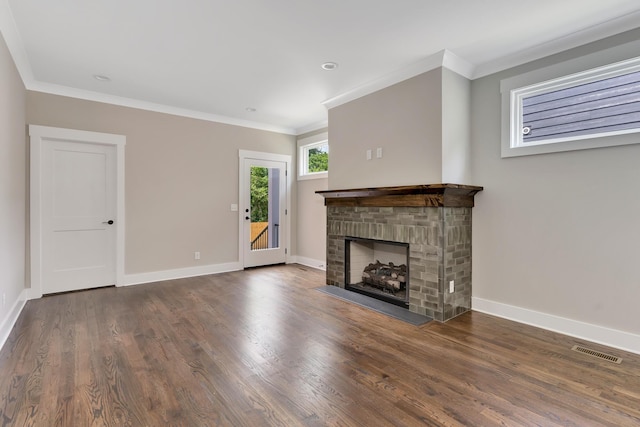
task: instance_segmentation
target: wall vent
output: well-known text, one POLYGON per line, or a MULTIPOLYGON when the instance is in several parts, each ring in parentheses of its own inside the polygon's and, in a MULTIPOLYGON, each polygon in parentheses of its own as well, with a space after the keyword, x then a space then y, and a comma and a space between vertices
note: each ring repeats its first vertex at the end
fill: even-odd
POLYGON ((592 356, 600 359, 619 364, 622 362, 622 358, 604 353, 584 347, 578 345, 574 345, 571 350, 592 356))

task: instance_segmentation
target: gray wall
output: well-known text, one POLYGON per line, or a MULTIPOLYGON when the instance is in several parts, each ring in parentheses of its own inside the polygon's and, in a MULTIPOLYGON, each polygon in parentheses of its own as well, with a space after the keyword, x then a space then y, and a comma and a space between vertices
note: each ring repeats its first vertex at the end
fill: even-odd
MULTIPOLYGON (((473 184, 485 186, 485 190, 477 195, 473 216, 473 297, 640 335, 640 323, 637 319, 637 305, 640 298, 638 259, 640 252, 640 166, 640 145, 614 147, 502 159, 500 155, 501 133, 501 112, 500 80, 509 77, 595 52, 604 61, 617 59, 601 49, 640 39, 640 31, 634 31, 477 80, 472 82, 472 158, 473 184)), ((620 49, 617 60, 638 56, 638 49, 620 49)))
MULTIPOLYGON (((83 100, 28 91, 27 96, 27 122, 34 124, 120 134, 127 136, 125 167, 126 238, 125 273, 131 274, 238 262, 238 213, 230 211, 230 205, 238 202, 238 149, 291 155, 295 159, 295 137, 287 135, 83 100), (194 260, 194 251, 201 251, 201 260, 194 260)), ((294 222, 292 226, 292 244, 296 242, 294 222)), ((296 206, 294 181, 292 207, 296 206)))
POLYGON ((4 41, 0 35, 0 346, 13 324, 8 320, 17 314, 20 297, 25 287, 25 277, 26 263, 25 250, 26 228, 26 160, 27 156, 25 114, 25 89, 4 41))
POLYGON ((446 68, 442 68, 442 173, 441 182, 464 184, 470 182, 470 116, 471 94, 471 82, 464 77, 446 68))

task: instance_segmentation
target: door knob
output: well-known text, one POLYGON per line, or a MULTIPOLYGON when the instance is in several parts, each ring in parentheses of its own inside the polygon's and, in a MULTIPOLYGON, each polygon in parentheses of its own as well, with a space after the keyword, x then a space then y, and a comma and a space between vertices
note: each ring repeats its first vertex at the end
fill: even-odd
POLYGON ((101 223, 111 225, 115 222, 113 220, 109 220, 101 223))

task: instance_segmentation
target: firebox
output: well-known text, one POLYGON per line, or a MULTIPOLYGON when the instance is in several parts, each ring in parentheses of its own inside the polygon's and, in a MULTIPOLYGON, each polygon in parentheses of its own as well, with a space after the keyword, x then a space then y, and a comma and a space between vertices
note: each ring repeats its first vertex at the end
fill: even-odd
POLYGON ((409 309, 409 243, 369 239, 345 236, 345 289, 363 294, 390 303, 409 309))

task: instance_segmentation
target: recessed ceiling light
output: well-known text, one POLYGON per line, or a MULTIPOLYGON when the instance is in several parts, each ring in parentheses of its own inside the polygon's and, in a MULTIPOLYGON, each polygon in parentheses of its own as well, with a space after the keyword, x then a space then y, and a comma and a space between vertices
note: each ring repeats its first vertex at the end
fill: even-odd
POLYGON ((251 107, 247 107, 246 110, 248 112, 256 112, 256 109, 251 107))
POLYGON ((335 70, 338 66, 338 64, 334 62, 326 62, 321 65, 321 68, 328 71, 335 70))
POLYGON ((99 75, 97 74, 93 76, 95 79, 101 82, 108 82, 112 80, 107 76, 103 75, 99 75))

